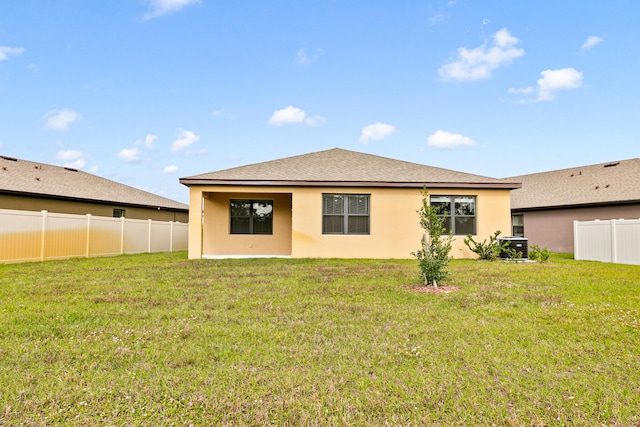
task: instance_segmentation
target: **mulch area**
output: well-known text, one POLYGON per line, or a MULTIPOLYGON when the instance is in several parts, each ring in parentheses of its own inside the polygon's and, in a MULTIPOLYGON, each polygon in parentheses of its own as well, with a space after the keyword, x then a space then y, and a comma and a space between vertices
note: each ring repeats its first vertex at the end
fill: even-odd
POLYGON ((412 285, 405 285, 402 287, 407 289, 411 292, 420 293, 429 293, 433 294, 450 293, 456 291, 461 288, 457 286, 440 286, 436 287, 430 286, 426 286, 418 284, 414 284, 412 285))

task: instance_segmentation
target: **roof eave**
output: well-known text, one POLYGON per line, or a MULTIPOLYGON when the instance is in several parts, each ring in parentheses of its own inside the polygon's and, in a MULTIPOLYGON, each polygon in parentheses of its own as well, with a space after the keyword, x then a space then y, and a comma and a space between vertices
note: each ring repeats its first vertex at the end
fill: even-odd
POLYGON ((584 203, 575 204, 557 205, 530 206, 520 207, 516 207, 512 206, 511 209, 513 211, 524 211, 547 210, 568 209, 585 208, 592 207, 615 206, 619 205, 640 204, 640 200, 635 199, 633 200, 621 200, 600 202, 584 203))
POLYGON ((213 179, 191 178, 183 178, 178 181, 185 186, 207 185, 208 186, 288 186, 311 187, 373 187, 396 188, 465 188, 488 189, 517 189, 522 187, 521 183, 509 182, 393 182, 371 181, 310 181, 288 180, 229 180, 213 179))

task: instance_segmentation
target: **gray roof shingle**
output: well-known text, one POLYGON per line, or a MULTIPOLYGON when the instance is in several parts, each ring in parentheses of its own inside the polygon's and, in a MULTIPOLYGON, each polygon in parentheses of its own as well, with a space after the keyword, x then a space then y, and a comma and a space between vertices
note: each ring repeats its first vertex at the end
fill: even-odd
POLYGON ((424 185, 442 187, 458 187, 519 188, 518 183, 445 169, 408 162, 336 148, 328 150, 243 166, 183 178, 179 181, 186 185, 302 185, 306 186, 321 185, 395 186, 421 187, 424 185))
POLYGON ((37 196, 118 204, 134 206, 172 209, 188 211, 188 205, 160 196, 103 178, 79 170, 7 157, 0 155, 0 193, 24 194, 37 196))
POLYGON ((533 174, 511 177, 506 179, 521 181, 523 187, 511 192, 511 209, 527 209, 606 204, 640 202, 640 158, 632 159, 558 170, 533 174))

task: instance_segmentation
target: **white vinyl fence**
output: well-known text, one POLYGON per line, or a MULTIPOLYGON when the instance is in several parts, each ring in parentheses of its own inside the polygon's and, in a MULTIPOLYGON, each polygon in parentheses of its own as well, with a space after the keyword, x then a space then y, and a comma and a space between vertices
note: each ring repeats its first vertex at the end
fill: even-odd
POLYGON ((640 265, 640 220, 630 220, 621 219, 617 220, 574 221, 574 259, 579 260, 591 260, 623 264, 635 264, 640 265))
POLYGON ((151 252, 170 252, 178 250, 186 250, 188 246, 188 224, 182 223, 93 216, 52 213, 45 211, 38 212, 0 209, 0 262, 40 261, 65 258, 102 256, 151 252))

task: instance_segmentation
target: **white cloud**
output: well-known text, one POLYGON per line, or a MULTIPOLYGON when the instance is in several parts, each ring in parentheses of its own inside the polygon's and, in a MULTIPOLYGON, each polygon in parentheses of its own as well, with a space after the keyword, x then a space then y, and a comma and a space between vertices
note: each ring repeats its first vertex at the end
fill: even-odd
POLYGON ((64 166, 69 168, 78 169, 82 169, 86 165, 86 161, 82 158, 80 158, 72 162, 68 162, 64 163, 64 166))
POLYGON ((433 13, 428 20, 430 26, 434 26, 438 24, 440 22, 444 21, 445 17, 446 16, 442 13, 433 13))
POLYGON ((493 71, 500 67, 509 65, 515 59, 525 54, 524 49, 515 47, 519 41, 517 38, 512 36, 508 30, 504 28, 495 33, 492 37, 494 42, 491 47, 487 48, 486 44, 470 50, 465 48, 458 48, 458 57, 454 60, 444 65, 439 69, 439 73, 444 80, 470 81, 490 78, 493 71))
POLYGON ((292 106, 289 106, 283 109, 275 111, 268 121, 269 124, 275 126, 279 126, 287 124, 294 124, 303 123, 309 126, 316 126, 325 121, 324 117, 317 115, 314 117, 308 117, 305 111, 292 106))
POLYGON ((79 150, 61 150, 56 154, 55 159, 57 161, 63 162, 70 161, 74 161, 84 156, 83 152, 79 150))
POLYGON ((125 148, 121 150, 117 153, 117 156, 122 160, 129 163, 131 162, 135 162, 139 160, 140 160, 140 152, 137 148, 133 147, 135 148, 125 148))
POLYGON ((528 87, 524 88, 512 88, 508 89, 508 93, 514 94, 527 95, 528 95, 536 91, 537 90, 533 87, 528 87))
POLYGON ((325 118, 319 115, 314 116, 316 117, 308 117, 305 119, 305 123, 309 126, 317 126, 324 122, 325 122, 325 118))
POLYGON ((379 122, 363 127, 361 134, 359 139, 361 143, 366 144, 371 141, 381 140, 391 135, 396 132, 396 128, 391 125, 379 122))
POLYGON ((561 90, 575 89, 582 86, 583 78, 583 74, 573 68, 565 68, 556 70, 546 70, 541 72, 543 78, 537 79, 537 87, 529 87, 520 89, 510 88, 507 92, 519 95, 528 95, 533 93, 537 94, 536 98, 530 101, 536 102, 553 100, 557 92, 561 90))
POLYGON ((582 44, 581 49, 584 50, 588 50, 599 44, 603 42, 605 40, 601 37, 597 36, 589 36, 586 41, 582 44))
POLYGON ((197 4, 201 3, 201 0, 150 0, 149 5, 151 10, 143 16, 143 20, 149 20, 155 18, 174 12, 178 11, 189 5, 193 4, 197 4))
POLYGON ((58 131, 64 131, 68 130, 69 125, 74 122, 80 119, 82 117, 77 113, 68 109, 62 110, 52 110, 48 112, 44 115, 45 121, 45 128, 46 128, 58 131))
POLYGON ((317 61, 321 57, 324 52, 323 49, 319 48, 313 53, 309 54, 305 48, 300 48, 296 54, 295 63, 299 65, 308 65, 312 63, 317 61))
POLYGON ((467 137, 460 134, 452 133, 447 132, 442 130, 437 130, 435 133, 427 138, 427 146, 440 149, 456 149, 462 147, 475 145, 475 141, 467 137))
POLYGON ((170 174, 175 173, 178 169, 178 167, 174 165, 170 165, 163 168, 163 173, 166 174, 170 174))
POLYGON ((305 111, 298 108, 291 106, 289 106, 283 109, 275 111, 267 123, 276 126, 287 124, 302 123, 305 119, 306 115, 305 111))
POLYGON ((64 164, 62 166, 77 169, 82 169, 86 164, 85 155, 82 151, 78 150, 61 150, 55 155, 55 160, 64 164))
POLYGON ((572 68, 563 68, 565 69, 551 70, 546 70, 541 72, 543 77, 537 81, 539 90, 538 93, 538 100, 552 100, 555 96, 555 91, 578 88, 582 86, 583 77, 582 73, 572 68))
POLYGON ((156 141, 158 137, 155 135, 149 134, 147 135, 146 136, 144 142, 144 146, 149 149, 153 148, 153 145, 155 141, 156 141))
POLYGON ((8 60, 9 55, 17 56, 22 54, 25 50, 24 48, 20 47, 19 47, 0 46, 0 61, 7 60, 8 60))
POLYGON ((172 143, 170 147, 170 151, 175 152, 185 149, 191 145, 195 142, 199 141, 200 136, 191 131, 185 130, 181 130, 176 140, 172 143))

